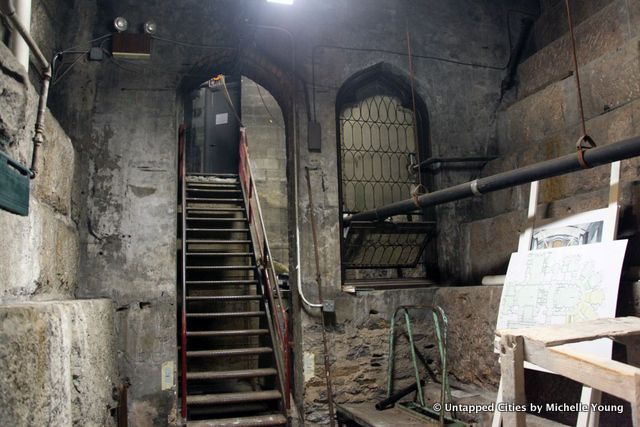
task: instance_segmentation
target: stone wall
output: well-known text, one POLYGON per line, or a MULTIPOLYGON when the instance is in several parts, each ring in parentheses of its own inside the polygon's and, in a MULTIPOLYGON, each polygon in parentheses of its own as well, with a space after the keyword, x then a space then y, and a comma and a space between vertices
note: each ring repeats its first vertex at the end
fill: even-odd
POLYGON ((6 304, 0 305, 0 338, 3 344, 0 348, 0 364, 3 374, 0 380, 0 388, 4 401, 0 411, 0 421, 3 425, 114 426, 116 403, 111 395, 118 380, 115 364, 115 340, 113 328, 113 305, 108 299, 95 300, 76 300, 6 304))
MULTIPOLYGON (((30 203, 30 214, 27 218, 0 210, 0 232, 3 236, 2 256, 0 262, 0 301, 11 301, 32 299, 70 298, 76 291, 79 250, 78 228, 71 216, 71 198, 75 152, 70 140, 53 117, 48 113, 45 120, 45 142, 42 146, 40 172, 35 180, 31 180, 30 203)), ((8 155, 23 165, 30 166, 35 119, 39 92, 29 83, 24 71, 4 44, 0 44, 0 86, 4 95, 0 98, 0 131, 3 141, 3 147, 8 155)))
MULTIPOLYGON (((497 131, 499 158, 489 163, 481 173, 486 176, 575 152, 575 143, 581 134, 575 81, 572 75, 573 66, 563 1, 542 1, 543 13, 535 24, 532 39, 533 52, 520 66, 518 72, 519 86, 500 109, 497 118, 497 131)), ((587 132, 601 146, 640 134, 640 35, 639 29, 640 9, 635 1, 613 0, 590 0, 581 2, 573 2, 576 40, 587 132)), ((510 254, 518 249, 518 237, 526 225, 526 212, 529 196, 529 186, 521 186, 487 195, 475 200, 473 220, 463 225, 468 262, 460 271, 461 276, 478 283, 484 275, 505 274, 510 254)), ((610 167, 602 167, 541 181, 537 219, 559 218, 577 213, 605 207, 608 200, 610 167)), ((629 240, 618 301, 617 316, 638 315, 637 299, 638 291, 637 280, 640 194, 638 190, 639 159, 622 161, 620 193, 620 216, 618 236, 629 240)), ((567 380, 530 371, 527 375, 527 397, 534 402, 573 402, 579 399, 579 385, 567 380)), ((602 424, 628 424, 628 410, 623 415, 607 414, 602 424)), ((544 415, 564 423, 575 424, 577 413, 552 414, 544 415)), ((488 378, 480 383, 484 386, 495 383, 494 379, 488 378)), ((495 292, 493 287, 485 287, 482 292, 495 292)), ((614 358, 621 355, 614 347, 614 358)))
MULTIPOLYGON (((640 102, 640 34, 637 23, 640 18, 635 2, 611 1, 604 5, 594 0, 582 5, 591 13, 575 28, 587 130, 600 146, 640 134, 638 118, 640 102)), ((573 152, 580 130, 575 81, 570 75, 572 67, 567 33, 526 59, 519 68, 520 85, 517 99, 498 114, 498 131, 500 158, 488 164, 482 175, 489 175, 573 152)), ((517 249, 517 236, 525 225, 529 191, 528 185, 489 194, 477 202, 475 220, 464 226, 468 233, 469 265, 466 275, 477 281, 485 274, 504 274, 510 253, 517 249)), ((609 167, 604 166, 543 181, 540 188, 538 214, 540 218, 561 217, 573 213, 605 207, 608 193, 609 167)), ((620 235, 631 239, 628 253, 636 253, 638 221, 638 159, 622 161, 621 208, 620 235)), ((626 267, 637 265, 638 261, 634 255, 626 267)), ((535 29, 546 27, 540 22, 535 29)))
POLYGON ((254 177, 259 195, 271 251, 275 260, 283 264, 288 264, 289 257, 288 246, 287 159, 285 125, 280 107, 277 102, 268 91, 248 78, 242 77, 242 121, 247 130, 249 153, 254 169, 254 177))
MULTIPOLYGON (((299 175, 303 178, 304 166, 319 167, 323 173, 312 172, 316 218, 318 223, 321 273, 325 287, 323 296, 336 300, 337 319, 330 346, 336 385, 336 399, 340 402, 370 401, 379 397, 385 389, 388 322, 391 311, 401 304, 431 305, 441 300, 452 319, 452 329, 475 331, 465 319, 487 318, 477 324, 485 338, 464 336, 450 353, 452 375, 461 381, 491 386, 496 384, 496 360, 478 363, 468 352, 464 345, 492 354, 490 335, 495 327, 492 310, 497 310, 498 294, 483 295, 481 290, 470 296, 438 296, 440 291, 395 290, 346 295, 341 292, 338 210, 338 179, 336 141, 336 95, 342 84, 355 73, 382 62, 388 70, 408 82, 410 76, 406 51, 406 25, 408 21, 415 58, 414 65, 416 94, 425 102, 429 116, 429 130, 432 156, 476 156, 496 152, 495 113, 500 95, 500 83, 505 73, 500 69, 508 60, 507 7, 519 7, 526 11, 531 5, 526 2, 508 6, 504 3, 455 1, 390 4, 380 1, 361 9, 356 3, 334 2, 320 6, 306 6, 306 10, 320 29, 300 41, 309 60, 308 67, 315 67, 315 92, 310 95, 312 112, 322 128, 322 153, 309 153, 305 146, 306 133, 301 135, 299 175), (474 299, 486 300, 487 310, 474 311, 474 299), (369 306, 381 314, 369 315, 369 306)), ((304 402, 306 420, 313 425, 327 423, 318 313, 312 309, 303 308, 297 326, 296 344, 298 399, 304 402), (303 375, 309 354, 315 354, 315 376, 303 375)), ((438 262, 444 282, 458 283, 465 263, 464 230, 459 224, 469 219, 473 204, 470 200, 438 207, 438 262)), ((302 184, 298 206, 302 222, 302 283, 308 298, 317 302, 317 291, 311 238, 309 206, 306 188, 302 184)), ((479 170, 444 168, 434 175, 432 190, 444 188, 473 178, 479 170)), ((420 349, 428 357, 435 349, 424 349, 423 343, 434 340, 429 328, 432 319, 419 316, 416 327, 421 340, 420 349)), ((406 346, 398 351, 405 359, 396 372, 401 384, 410 382, 411 371, 406 346)), ((512 18, 512 36, 517 37, 518 20, 512 18)), ((298 27, 315 28, 307 21, 302 20, 298 27)))
MULTIPOLYGON (((78 290, 78 276, 80 253, 80 227, 73 212, 74 180, 77 153, 70 138, 48 109, 45 116, 45 141, 41 148, 39 174, 30 183, 29 216, 23 217, 0 210, 0 233, 3 237, 0 252, 0 338, 3 344, 0 353, 0 369, 3 373, 0 389, 6 403, 0 410, 0 425, 47 425, 106 426, 115 425, 115 403, 112 396, 114 386, 121 382, 115 367, 115 344, 113 326, 113 306, 110 300, 73 300, 78 290)), ((30 78, 5 45, 0 42, 0 148, 14 160, 28 167, 31 160, 35 119, 40 91, 40 79, 31 66, 30 78)), ((60 17, 70 10, 60 3, 53 11, 56 16, 44 16, 42 7, 53 6, 50 2, 41 2, 34 6, 32 23, 34 35, 47 55, 62 44, 67 35, 59 31, 63 26, 60 17)))

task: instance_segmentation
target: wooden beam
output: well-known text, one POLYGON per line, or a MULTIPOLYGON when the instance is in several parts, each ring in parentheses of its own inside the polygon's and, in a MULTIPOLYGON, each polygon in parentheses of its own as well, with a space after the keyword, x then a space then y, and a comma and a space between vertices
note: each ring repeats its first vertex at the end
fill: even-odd
POLYGON ((640 377, 640 369, 618 362, 599 358, 575 351, 565 346, 551 347, 545 347, 543 343, 529 340, 525 337, 525 359, 541 367, 596 389, 615 396, 630 402, 636 402, 636 382, 640 377))
MULTIPOLYGON (((502 400, 502 402, 512 405, 525 405, 526 401, 524 385, 524 341, 522 336, 506 336, 502 338, 500 345, 501 349, 502 400)), ((503 424, 507 426, 522 427, 526 427, 526 413, 523 409, 516 411, 506 411, 502 413, 503 424)))
POLYGON ((636 317, 619 317, 621 318, 598 319, 585 322, 579 322, 561 325, 532 327, 523 329, 505 329, 497 331, 497 336, 504 336, 508 335, 525 337, 529 341, 536 341, 543 344, 548 347, 583 341, 588 341, 603 338, 610 338, 614 340, 623 341, 627 336, 640 335, 640 318, 636 317))

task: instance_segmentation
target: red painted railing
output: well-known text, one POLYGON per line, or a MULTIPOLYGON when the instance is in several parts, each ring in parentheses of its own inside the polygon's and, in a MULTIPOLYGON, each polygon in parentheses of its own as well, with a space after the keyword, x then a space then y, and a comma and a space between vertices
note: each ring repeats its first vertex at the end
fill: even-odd
POLYGON ((278 366, 280 387, 284 397, 286 408, 290 409, 290 384, 289 337, 287 308, 284 304, 278 283, 277 277, 273 263, 267 236, 260 203, 252 173, 247 144, 246 129, 240 128, 240 158, 239 171, 240 179, 244 192, 248 218, 257 261, 261 275, 263 291, 267 298, 266 307, 270 329, 275 330, 274 339, 274 353, 278 366), (274 289, 276 294, 274 299, 274 289))
POLYGON ((181 197, 181 270, 181 291, 182 295, 181 314, 181 337, 180 360, 180 381, 181 413, 182 419, 186 421, 187 411, 187 362, 186 353, 187 349, 186 320, 186 226, 186 137, 185 133, 186 129, 183 123, 179 129, 179 174, 181 197))

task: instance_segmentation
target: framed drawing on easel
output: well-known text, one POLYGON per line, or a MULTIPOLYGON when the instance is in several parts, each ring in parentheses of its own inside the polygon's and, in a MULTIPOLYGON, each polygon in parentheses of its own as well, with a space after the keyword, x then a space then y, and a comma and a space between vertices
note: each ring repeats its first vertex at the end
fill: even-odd
MULTIPOLYGON (((617 232, 620 167, 620 162, 611 163, 611 174, 608 204, 606 208, 572 215, 561 219, 536 221, 536 215, 539 183, 534 181, 531 185, 527 227, 520 237, 519 248, 512 256, 504 286, 498 319, 497 329, 547 323, 556 324, 573 322, 572 311, 590 309, 596 311, 584 313, 580 312, 578 317, 615 317, 615 305, 626 242, 615 242, 617 232), (610 264, 603 264, 600 277, 594 272, 573 281, 564 273, 575 266, 577 254, 586 262, 576 272, 590 267, 590 263, 599 263, 606 259, 610 264), (527 298, 534 301, 534 305, 526 304, 527 298), (579 304, 585 297, 589 304, 579 304), (539 302, 547 305, 543 308, 536 306, 539 302), (549 280, 549 286, 545 286, 545 280, 549 280)), ((606 358, 611 358, 611 341, 605 340, 586 344, 584 351, 597 353, 606 358)), ((589 411, 579 413, 577 425, 581 427, 598 425, 598 413, 589 411)), ((583 386, 581 402, 588 404, 600 402, 601 392, 583 386)), ((492 426, 497 427, 501 426, 502 418, 500 412, 495 412, 492 426)), ((502 400, 502 384, 501 380, 497 401, 502 400)), ((527 368, 542 370, 528 363, 527 368)))

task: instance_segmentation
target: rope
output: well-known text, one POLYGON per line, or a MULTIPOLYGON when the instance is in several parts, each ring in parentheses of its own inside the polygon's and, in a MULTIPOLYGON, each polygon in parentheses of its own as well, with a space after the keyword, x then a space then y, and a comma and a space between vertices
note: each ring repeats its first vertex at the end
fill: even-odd
POLYGON ((595 147, 596 145, 592 138, 587 134, 585 117, 584 112, 583 102, 577 57, 577 53, 573 22, 571 13, 570 0, 565 0, 569 30, 571 39, 573 63, 578 99, 578 105, 581 121, 582 135, 577 142, 576 147, 580 166, 584 169, 591 168, 584 159, 584 152, 589 149, 595 147))
POLYGON ((231 99, 226 85, 225 76, 221 74, 216 76, 212 80, 215 82, 221 82, 223 88, 223 92, 226 100, 228 104, 231 108, 233 112, 236 119, 241 127, 245 127, 244 126, 231 99))
MULTIPOLYGON (((408 27, 408 21, 406 30, 407 44, 409 65, 410 79, 412 102, 413 126, 414 142, 415 147, 419 147, 418 137, 417 122, 416 103, 415 90, 414 79, 413 58, 412 54, 410 33, 408 27)), ((417 170, 419 187, 423 188, 422 175, 420 167, 419 166, 417 170)))

